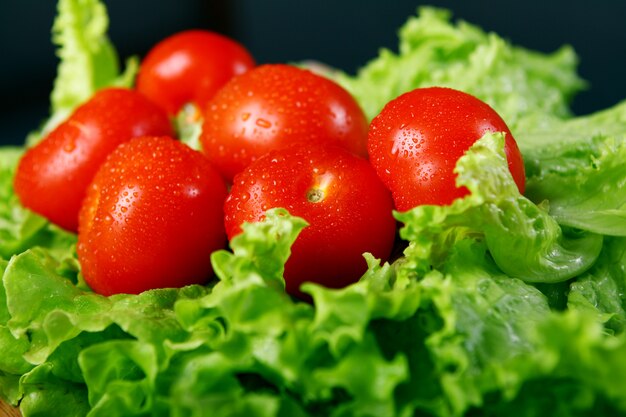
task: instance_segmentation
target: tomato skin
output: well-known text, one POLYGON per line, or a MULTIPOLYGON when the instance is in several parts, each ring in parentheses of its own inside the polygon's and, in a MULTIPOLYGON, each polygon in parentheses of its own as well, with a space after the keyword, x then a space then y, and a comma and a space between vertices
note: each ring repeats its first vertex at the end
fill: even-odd
POLYGON ((245 47, 234 40, 220 34, 203 30, 187 30, 173 35, 160 41, 150 50, 141 64, 137 79, 137 89, 164 108, 171 115, 176 114, 185 103, 194 102, 201 107, 233 76, 244 73, 256 65, 253 57, 245 47))
POLYGON ((160 108, 136 91, 119 88, 107 88, 99 91, 89 100, 77 108, 69 118, 58 126, 36 145, 28 150, 20 160, 14 181, 14 188, 23 205, 47 218, 52 222, 65 229, 73 232, 77 230, 79 209, 89 183, 108 154, 120 144, 136 136, 147 135, 173 135, 172 126, 167 116, 160 108))
POLYGON ((77 252, 85 280, 94 291, 104 295, 120 293, 138 293, 152 288, 175 287, 205 282, 211 275, 210 253, 227 245, 223 222, 223 204, 227 193, 224 181, 202 154, 169 137, 139 137, 119 146, 99 169, 89 189, 81 210, 77 252))
POLYGON ((261 221, 268 209, 278 207, 286 208, 291 214, 304 218, 309 224, 300 234, 292 247, 292 253, 285 266, 286 291, 298 297, 300 284, 306 281, 317 282, 329 287, 343 287, 359 279, 367 268, 362 253, 369 252, 383 260, 388 259, 394 242, 396 224, 392 214, 392 204, 391 196, 367 161, 335 145, 315 146, 294 145, 270 152, 257 160, 236 176, 224 207, 227 236, 231 239, 239 233, 244 222, 261 221))
POLYGON ((335 143, 364 158, 367 154, 367 120, 358 104, 347 91, 332 81, 310 71, 283 64, 261 65, 240 76, 234 78, 219 91, 207 107, 201 139, 203 151, 222 173, 226 179, 230 180, 253 161, 271 150, 288 146, 296 142, 316 143, 329 142, 335 143))
POLYGON ((444 87, 417 88, 390 101, 370 124, 368 147, 371 162, 382 180, 392 192, 397 211, 404 211, 423 204, 448 205, 456 199, 467 195, 469 191, 465 188, 456 188, 456 175, 453 171, 458 160, 473 144, 487 132, 505 132, 505 147, 509 168, 520 192, 524 193, 525 181, 524 165, 521 153, 507 125, 497 113, 484 102, 464 92, 444 87))

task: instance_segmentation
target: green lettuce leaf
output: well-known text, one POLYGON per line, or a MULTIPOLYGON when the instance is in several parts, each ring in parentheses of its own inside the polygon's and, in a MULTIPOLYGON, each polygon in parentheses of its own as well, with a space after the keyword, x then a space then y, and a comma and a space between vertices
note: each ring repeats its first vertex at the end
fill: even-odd
POLYGON ((525 159, 528 170, 527 175, 534 176, 552 172, 568 171, 576 168, 581 164, 585 165, 587 161, 583 158, 589 155, 598 155, 598 146, 602 145, 602 140, 590 143, 590 139, 600 137, 623 137, 625 132, 624 125, 626 121, 626 100, 612 107, 590 114, 564 120, 528 117, 525 121, 521 129, 517 132, 516 139, 525 159), (582 161, 577 160, 582 157, 582 161))
POLYGON ((59 0, 58 5, 58 13, 52 29, 53 43, 59 47, 57 52, 60 62, 57 71, 57 76, 51 98, 52 111, 69 111, 79 103, 84 101, 99 87, 105 86, 118 75, 118 57, 112 45, 107 38, 108 18, 104 4, 93 0, 59 0))
POLYGON ((528 179, 526 195, 535 202, 543 202, 549 209, 550 214, 561 224, 596 233, 615 236, 626 236, 626 172, 622 162, 626 160, 626 102, 595 114, 571 119, 563 122, 556 121, 547 126, 537 126, 530 124, 524 129, 524 134, 519 136, 519 143, 524 155, 528 179))
MULTIPOLYGON (((540 360, 544 362, 543 376, 544 383, 551 380, 561 384, 563 388, 557 401, 552 400, 551 408, 555 411, 559 409, 570 409, 570 415, 580 414, 589 415, 623 415, 626 411, 626 382, 624 378, 626 367, 626 339, 623 334, 616 337, 606 334, 605 329, 593 315, 583 314, 578 311, 571 310, 564 313, 550 315, 547 320, 537 325, 536 344, 542 348, 534 354, 536 360, 540 360), (577 399, 568 403, 566 394, 577 393, 577 399), (601 414, 593 414, 599 410, 601 414)), ((546 401, 545 395, 541 400, 546 401)))
POLYGON ((513 398, 520 385, 537 370, 532 364, 524 362, 522 358, 531 354, 540 347, 531 342, 531 333, 534 326, 545 318, 550 311, 546 298, 535 288, 503 274, 486 255, 486 246, 469 238, 456 243, 450 256, 442 266, 440 273, 429 272, 423 281, 426 296, 432 304, 431 322, 440 322, 440 327, 431 330, 424 342, 432 357, 433 371, 437 376, 444 400, 443 409, 438 410, 439 415, 462 415, 468 408, 482 405, 488 393, 498 392, 504 399, 513 398))
POLYGON ((8 376, 24 374, 19 380, 11 379, 17 397, 9 397, 13 403, 24 397, 22 411, 32 408, 42 413, 54 404, 55 395, 65 393, 69 398, 76 394, 76 407, 84 411, 83 403, 87 404, 85 379, 87 375, 79 360, 81 353, 88 348, 118 340, 137 339, 150 346, 155 353, 150 359, 159 363, 167 359, 165 342, 178 343, 186 340, 187 334, 175 317, 173 306, 177 299, 195 297, 206 294, 206 287, 192 286, 181 289, 168 289, 149 291, 136 296, 124 295, 104 297, 78 287, 62 262, 50 256, 49 251, 32 249, 13 257, 5 266, 2 283, 3 310, 0 310, 3 321, 0 325, 0 341, 3 345, 3 356, 0 362, 0 374, 8 376), (45 374, 45 381, 24 379, 34 369, 50 369, 45 374), (67 393, 68 387, 76 388, 77 393, 67 393), (41 385, 59 388, 40 390, 41 385))
MULTIPOLYGON (((0 395, 8 399, 10 403, 15 404, 21 397, 19 390, 19 376, 29 371, 33 367, 23 359, 23 355, 29 348, 27 340, 15 338, 7 326, 10 316, 7 306, 6 292, 4 286, 0 284, 0 344, 3 353, 0 356, 0 395)), ((0 259, 0 276, 4 275, 8 262, 0 259)))
MULTIPOLYGON (((411 268, 420 282, 421 306, 414 316, 399 322, 382 322, 376 327, 380 335, 379 342, 389 354, 405 353, 410 367, 410 379, 399 386, 396 392, 398 406, 405 411, 404 415, 411 415, 417 410, 436 416, 489 415, 532 416, 555 415, 622 415, 625 410, 624 374, 626 338, 604 326, 600 315, 613 310, 623 293, 619 289, 623 285, 625 264, 623 240, 613 240, 587 276, 599 284, 585 290, 586 306, 578 307, 580 296, 571 296, 570 309, 564 313, 552 311, 548 298, 535 287, 502 272, 489 254, 486 241, 470 234, 451 243, 438 269, 425 272, 413 268, 420 262, 411 262, 410 256, 420 252, 407 252, 407 258, 398 269, 411 268), (613 285, 605 285, 607 279, 614 280, 613 285), (599 307, 593 312, 592 304, 599 307)), ((572 285, 572 294, 585 291, 572 285)), ((617 320, 609 324, 617 329, 621 321, 617 320)), ((584 285, 585 279, 576 281, 584 285)))
POLYGON ((244 277, 250 277, 250 280, 261 282, 266 281, 280 289, 284 289, 284 265, 291 252, 291 246, 299 233, 307 224, 303 219, 291 217, 285 209, 271 209, 266 214, 267 222, 255 224, 243 224, 242 229, 247 232, 234 238, 231 242, 232 253, 228 251, 217 251, 211 255, 214 268, 216 274, 224 285, 237 286, 244 277))
POLYGON ((84 386, 59 379, 54 376, 54 365, 47 363, 36 367, 29 372, 24 374, 20 379, 20 389, 23 393, 20 402, 20 412, 25 417, 45 416, 56 417, 82 417, 88 414, 89 407, 84 386))
POLYGON ((406 255, 416 257, 416 253, 420 253, 423 260, 421 268, 428 269, 433 261, 437 267, 437 251, 446 256, 449 245, 472 234, 483 237, 492 256, 499 267, 509 275, 530 282, 560 282, 574 277, 584 272, 595 262, 602 247, 602 235, 565 230, 540 206, 536 205, 520 194, 510 174, 504 152, 504 136, 500 133, 486 135, 477 141, 467 153, 457 162, 457 184, 470 189, 470 195, 454 202, 449 206, 419 206, 407 212, 397 214, 397 218, 406 224, 400 234, 411 242, 406 255))
POLYGON ((608 238, 599 259, 592 269, 572 283, 567 300, 568 308, 572 310, 584 310, 596 315, 598 322, 604 323, 607 330, 616 334, 623 333, 626 328, 626 312, 625 307, 626 295, 626 271, 624 267, 626 263, 626 238, 608 238))
POLYGON ((570 47, 565 46, 552 54, 543 54, 512 45, 494 33, 487 33, 478 27, 465 22, 450 23, 450 11, 428 7, 420 7, 418 16, 410 18, 399 31, 399 47, 397 53, 387 49, 381 49, 379 56, 360 69, 354 77, 339 73, 336 79, 355 96, 370 119, 377 115, 386 103, 401 94, 417 88, 437 85, 455 88, 474 95, 490 104, 503 117, 515 135, 518 122, 531 114, 552 115, 561 118, 570 116, 569 101, 585 85, 576 73, 577 58, 570 47))
POLYGON ((105 4, 98 0, 57 0, 57 15, 52 28, 52 41, 58 47, 57 54, 60 60, 54 85, 50 98, 51 102, 50 117, 40 129, 31 133, 27 139, 27 144, 34 144, 44 135, 68 117, 73 110, 93 95, 97 90, 109 86, 118 86, 129 87, 133 85, 139 63, 136 57, 129 58, 126 64, 126 70, 121 74, 117 52, 107 36, 109 21, 105 4))
POLYGON ((175 127, 177 132, 177 136, 181 142, 185 143, 193 149, 201 151, 200 136, 202 129, 203 118, 200 110, 194 103, 188 103, 182 107, 174 120, 175 127))

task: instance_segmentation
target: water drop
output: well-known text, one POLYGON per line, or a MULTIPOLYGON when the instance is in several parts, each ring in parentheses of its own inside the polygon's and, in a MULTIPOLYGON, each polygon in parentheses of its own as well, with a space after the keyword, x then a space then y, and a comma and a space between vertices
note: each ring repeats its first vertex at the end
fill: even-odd
POLYGON ((265 119, 264 119, 261 118, 257 119, 255 124, 259 127, 264 128, 270 128, 272 125, 273 124, 269 121, 265 119))
POLYGON ((73 138, 68 141, 68 142, 64 144, 63 149, 65 152, 69 153, 73 152, 76 148, 76 144, 74 139, 73 138))

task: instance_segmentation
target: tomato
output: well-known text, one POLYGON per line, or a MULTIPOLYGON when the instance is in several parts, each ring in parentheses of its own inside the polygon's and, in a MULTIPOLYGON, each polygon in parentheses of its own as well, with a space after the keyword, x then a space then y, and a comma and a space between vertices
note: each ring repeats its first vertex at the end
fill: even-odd
POLYGON ((234 40, 214 32, 202 30, 188 30, 173 35, 156 44, 148 53, 141 64, 137 79, 137 89, 164 108, 171 115, 177 113, 186 102, 194 102, 202 107, 231 77, 244 72, 255 66, 255 61, 247 49, 234 40))
POLYGON ((395 221, 392 215, 393 204, 390 194, 367 161, 335 145, 315 146, 303 146, 297 144, 268 153, 254 162, 236 176, 229 196, 224 206, 226 231, 230 240, 239 233, 244 222, 253 222, 261 220, 268 209, 278 207, 286 208, 291 214, 304 218, 309 224, 296 239, 292 249, 292 253, 285 266, 286 291, 298 296, 300 284, 306 281, 316 282, 329 287, 342 287, 356 281, 366 270, 367 266, 362 254, 368 252, 381 259, 388 259, 392 249, 395 235, 395 221))
POLYGON ((366 156, 367 130, 368 124, 362 110, 350 94, 337 84, 328 79, 304 69, 282 64, 260 66, 240 76, 235 77, 218 92, 207 108, 201 138, 203 151, 228 180, 256 159, 273 149, 284 147, 296 142, 316 143, 329 142, 336 143, 361 156, 366 156))
POLYGON ((106 295, 118 293, 138 293, 152 288, 175 287, 205 282, 211 275, 210 253, 227 245, 223 222, 223 205, 227 193, 225 184, 219 174, 201 153, 169 137, 146 137, 134 139, 118 147, 100 168, 90 186, 80 213, 80 218, 77 251, 85 280, 94 291, 106 295))
POLYGON ((506 123, 490 106, 473 96, 454 89, 439 87, 417 89, 404 94, 388 103, 381 112, 371 122, 368 141, 370 160, 380 177, 392 192, 397 210, 404 211, 421 204, 447 205, 470 192, 465 188, 456 188, 454 169, 457 161, 473 144, 487 132, 505 132, 505 150, 510 171, 519 189, 523 194, 525 182, 524 165, 520 151, 506 123))
POLYGON ((47 218, 59 226, 70 231, 77 231, 78 213, 86 190, 97 170, 108 154, 120 144, 136 136, 147 135, 173 135, 172 126, 165 112, 138 92, 132 90, 119 88, 107 88, 99 91, 89 100, 77 108, 69 118, 57 127, 35 146, 27 150, 19 163, 14 181, 15 190, 23 205, 47 218))

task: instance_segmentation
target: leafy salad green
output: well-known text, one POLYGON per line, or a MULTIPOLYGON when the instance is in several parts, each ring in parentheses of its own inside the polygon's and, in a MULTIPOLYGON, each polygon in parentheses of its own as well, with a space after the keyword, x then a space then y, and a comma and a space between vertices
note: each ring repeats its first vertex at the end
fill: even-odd
MULTIPOLYGON (((369 269, 359 282, 338 291, 305 283, 313 303, 297 302, 284 294, 282 272, 293 241, 306 223, 279 209, 270 212, 265 222, 246 226, 243 234, 231 241, 231 248, 211 255, 218 279, 213 284, 105 297, 93 293, 84 285, 75 253, 75 238, 21 207, 12 191, 12 176, 22 149, 0 148, 0 395, 28 416, 404 416, 571 416, 626 415, 626 168, 626 103, 587 116, 572 117, 567 102, 585 84, 576 74, 576 56, 569 46, 549 55, 523 49, 466 22, 453 23, 447 11, 424 7, 401 28, 399 53, 384 50, 354 76, 340 73, 334 77, 354 94, 372 118, 388 100, 411 88, 439 84, 466 90, 491 104, 510 125, 526 160, 527 192, 521 196, 507 170, 501 134, 487 134, 457 163, 458 182, 472 191, 470 196, 446 207, 423 206, 397 215, 407 247, 397 261, 383 264, 366 254, 369 269)), ((52 96, 51 124, 103 85, 131 83, 136 63, 120 74, 115 51, 106 37, 107 19, 104 7, 98 0, 60 0, 54 32, 62 60, 52 96)), ((194 136, 195 128, 181 132, 194 136)))

